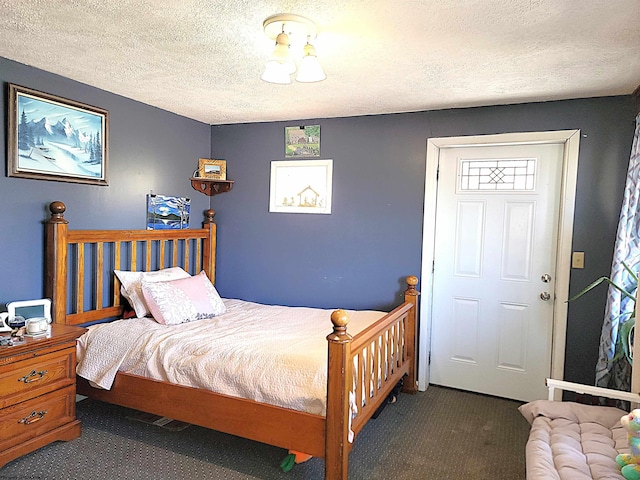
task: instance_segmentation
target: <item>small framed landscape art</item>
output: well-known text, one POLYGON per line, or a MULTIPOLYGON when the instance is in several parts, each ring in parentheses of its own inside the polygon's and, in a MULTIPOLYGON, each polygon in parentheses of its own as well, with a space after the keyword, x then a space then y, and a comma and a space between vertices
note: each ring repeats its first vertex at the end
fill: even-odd
POLYGON ((198 173, 199 177, 208 179, 217 180, 226 180, 226 160, 204 159, 199 159, 199 164, 198 173))
POLYGON ((301 126, 285 127, 285 158, 302 157, 320 157, 320 125, 311 125, 309 126, 301 126))
POLYGON ((270 201, 269 211, 287 213, 306 213, 331 214, 332 184, 332 176, 333 160, 302 160, 300 161, 271 161, 270 201))
POLYGON ((107 185, 108 145, 109 116, 107 110, 9 83, 8 142, 7 176, 102 185, 107 185))
POLYGON ((190 198, 155 194, 147 194, 147 230, 189 229, 190 202, 190 198))

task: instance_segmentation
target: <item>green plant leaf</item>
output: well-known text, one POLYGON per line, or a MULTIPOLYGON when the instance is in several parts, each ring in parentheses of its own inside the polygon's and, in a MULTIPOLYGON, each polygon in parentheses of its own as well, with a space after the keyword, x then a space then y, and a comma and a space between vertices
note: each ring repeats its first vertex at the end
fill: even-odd
POLYGON ((611 319, 618 322, 617 336, 614 343, 615 352, 613 358, 608 362, 611 363, 623 357, 624 356, 631 365, 633 355, 632 348, 636 314, 636 294, 638 286, 638 275, 630 269, 626 262, 621 263, 630 277, 630 288, 626 289, 614 282, 608 277, 604 276, 597 279, 567 301, 571 302, 581 297, 601 284, 606 283, 618 290, 622 295, 631 301, 633 307, 631 312, 623 312, 611 319), (628 318, 623 320, 624 316, 628 318))
POLYGON ((635 324, 635 317, 631 317, 626 321, 619 325, 618 332, 618 337, 620 346, 622 351, 629 362, 632 363, 633 354, 632 351, 632 335, 634 330, 635 324))
POLYGON ((581 297, 602 283, 605 282, 612 286, 621 292, 625 296, 635 301, 635 297, 634 294, 629 292, 605 276, 603 276, 593 282, 577 294, 566 301, 569 302, 573 301, 581 297))

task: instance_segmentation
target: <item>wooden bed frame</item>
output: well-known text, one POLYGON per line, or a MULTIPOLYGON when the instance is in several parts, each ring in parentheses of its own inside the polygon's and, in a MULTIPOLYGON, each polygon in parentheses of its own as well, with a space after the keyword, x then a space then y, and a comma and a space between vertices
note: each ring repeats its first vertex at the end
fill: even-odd
MULTIPOLYGON (((348 479, 348 456, 356 436, 399 381, 404 377, 403 392, 417 393, 417 278, 409 275, 403 304, 354 337, 347 333, 348 318, 345 312, 338 310, 332 313, 333 332, 328 335, 327 416, 316 415, 123 373, 118 373, 112 388, 108 391, 91 387, 86 380, 78 377, 78 393, 99 400, 174 419, 323 458, 325 462, 325 479, 348 479), (350 398, 356 398, 357 413, 352 412, 350 398), (363 350, 371 354, 369 361, 363 361, 363 350), (356 367, 359 381, 353 380, 356 367)), ((70 230, 64 215, 66 208, 62 202, 52 202, 49 207, 52 216, 45 222, 45 293, 52 301, 53 322, 78 325, 101 320, 121 318, 126 300, 121 300, 120 285, 112 270, 150 271, 179 265, 192 274, 204 269, 212 283, 215 277, 216 233, 213 210, 206 210, 202 229, 170 230, 70 230)))

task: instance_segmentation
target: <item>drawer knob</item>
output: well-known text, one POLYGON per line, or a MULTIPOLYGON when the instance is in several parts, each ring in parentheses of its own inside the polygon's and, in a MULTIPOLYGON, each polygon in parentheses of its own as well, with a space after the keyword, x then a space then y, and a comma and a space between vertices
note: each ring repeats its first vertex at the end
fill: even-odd
POLYGON ((34 411, 28 416, 27 416, 17 422, 25 425, 29 425, 34 423, 43 419, 43 417, 47 414, 47 410, 45 410, 38 412, 34 411))
POLYGON ((44 370, 40 371, 33 370, 28 374, 18 379, 19 382, 23 382, 26 384, 32 383, 41 380, 48 372, 48 370, 44 370))

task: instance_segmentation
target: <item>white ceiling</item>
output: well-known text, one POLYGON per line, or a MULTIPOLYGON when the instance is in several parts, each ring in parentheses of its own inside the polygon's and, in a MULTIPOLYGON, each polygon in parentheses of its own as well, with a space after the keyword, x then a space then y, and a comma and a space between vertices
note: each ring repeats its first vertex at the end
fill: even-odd
POLYGON ((0 0, 0 56, 54 73, 209 124, 219 124, 362 115, 628 94, 640 84, 640 0, 360 0, 348 1, 326 0, 285 1, 261 0, 0 0), (313 19, 321 30, 314 44, 328 78, 321 83, 276 85, 259 80, 265 63, 275 44, 263 34, 263 19, 277 13, 295 13, 313 19))

